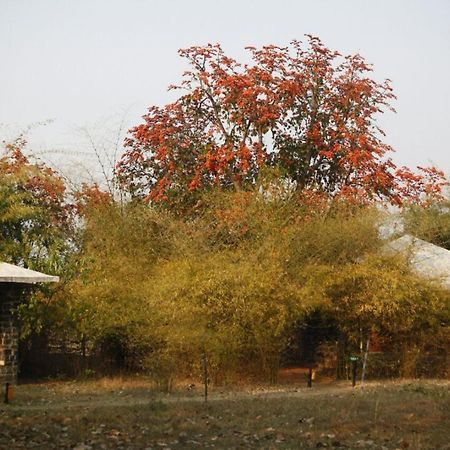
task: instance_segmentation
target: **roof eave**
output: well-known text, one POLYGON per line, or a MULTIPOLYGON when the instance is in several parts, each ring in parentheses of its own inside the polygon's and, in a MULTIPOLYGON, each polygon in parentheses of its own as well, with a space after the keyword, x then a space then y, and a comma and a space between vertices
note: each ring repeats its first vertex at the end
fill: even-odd
POLYGON ((6 276, 7 277, 0 277, 0 282, 13 283, 31 284, 38 283, 54 283, 59 282, 59 276, 26 277, 14 276, 10 277, 6 276))

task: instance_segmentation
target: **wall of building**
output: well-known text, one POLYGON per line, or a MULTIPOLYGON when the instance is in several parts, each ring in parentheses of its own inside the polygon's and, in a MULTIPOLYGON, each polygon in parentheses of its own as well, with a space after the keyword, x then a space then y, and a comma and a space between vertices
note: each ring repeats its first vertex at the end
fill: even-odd
POLYGON ((12 312, 20 302, 20 289, 12 284, 0 283, 0 384, 2 385, 7 382, 16 384, 17 380, 18 366, 18 324, 12 312))

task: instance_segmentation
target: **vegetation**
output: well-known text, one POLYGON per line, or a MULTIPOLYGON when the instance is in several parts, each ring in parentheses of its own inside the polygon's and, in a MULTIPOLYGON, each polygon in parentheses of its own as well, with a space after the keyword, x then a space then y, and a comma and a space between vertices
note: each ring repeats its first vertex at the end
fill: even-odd
MULTIPOLYGON (((328 326, 334 328, 334 335, 343 345, 343 356, 359 352, 360 343, 376 333, 390 351, 395 347, 399 361, 390 374, 425 374, 421 364, 411 364, 408 351, 413 348, 419 351, 432 340, 443 339, 448 329, 448 292, 411 274, 404 261, 388 258, 378 251, 383 244, 377 232, 380 213, 373 209, 343 203, 334 205, 332 212, 322 205, 305 205, 302 198, 268 200, 261 192, 220 192, 206 194, 197 210, 187 218, 140 203, 117 204, 105 196, 103 203, 84 204, 82 215, 84 223, 78 249, 71 263, 77 266, 77 276, 68 280, 53 294, 52 301, 39 313, 47 317, 47 330, 54 338, 78 343, 80 353, 93 355, 101 352, 120 368, 145 370, 168 389, 175 377, 190 375, 200 377, 200 359, 207 356, 210 375, 214 381, 219 382, 238 375, 253 376, 274 381, 289 343, 315 312, 321 311, 328 326)), ((445 359, 434 368, 446 376, 445 359)))
POLYGON ((433 203, 426 208, 422 208, 412 205, 405 209, 403 216, 405 221, 406 231, 418 237, 442 247, 450 250, 450 200, 433 203))
POLYGON ((423 201, 422 194, 439 195, 444 181, 443 173, 435 168, 418 168, 418 174, 405 167, 398 168, 388 155, 393 150, 382 141, 384 133, 377 124, 377 114, 392 109, 390 102, 395 98, 389 80, 379 83, 368 76, 372 69, 359 54, 344 56, 327 48, 317 37, 307 36, 307 44, 294 40, 289 47, 265 46, 261 48, 247 47, 252 63, 242 64, 226 55, 220 45, 196 46, 178 52, 190 64, 180 85, 170 87, 184 92, 176 102, 162 107, 151 107, 142 124, 134 128, 126 142, 127 149, 118 165, 118 172, 126 190, 135 196, 176 205, 195 200, 195 193, 213 186, 247 188, 257 183, 261 173, 270 168, 278 170, 280 180, 298 190, 321 192, 332 198, 338 195, 360 202, 383 200, 399 205, 406 201, 423 201))
POLYGON ((379 226, 385 214, 379 206, 387 202, 402 206, 408 231, 448 248, 449 229, 448 206, 441 193, 446 181, 437 168, 420 169, 421 174, 393 165, 376 123, 376 116, 394 98, 388 81, 380 84, 367 77, 371 69, 359 55, 344 57, 325 48, 317 38, 309 37, 307 47, 295 41, 289 48, 267 47, 250 50, 254 63, 243 66, 225 55, 220 46, 194 47, 180 52, 192 66, 181 85, 187 92, 171 105, 150 108, 144 124, 132 129, 111 186, 122 186, 119 195, 91 184, 69 191, 63 178, 39 161, 26 157, 23 137, 7 145, 0 162, 0 255, 3 260, 62 276, 59 286, 39 288, 18 311, 29 346, 37 340, 83 360, 79 369, 104 370, 97 361, 120 369, 145 370, 168 390, 176 376, 199 375, 201 361, 207 364, 210 377, 217 382, 247 375, 275 381, 280 364, 302 360, 294 348, 300 334, 307 335, 314 320, 328 333, 315 335, 310 363, 317 346, 330 340, 338 344, 341 365, 346 366, 350 354, 357 354, 375 336, 391 361, 381 363, 383 375, 448 375, 449 292, 412 274, 406 262, 383 254, 379 226), (433 359, 433 371, 423 360, 433 359))
POLYGON ((39 269, 53 273, 61 271, 66 256, 70 249, 71 242, 70 237, 73 227, 71 220, 71 208, 66 203, 66 187, 64 181, 54 170, 37 162, 31 162, 24 154, 23 149, 26 143, 22 136, 14 142, 6 145, 6 152, 0 159, 0 257, 5 261, 17 264, 23 264, 30 268, 39 269))

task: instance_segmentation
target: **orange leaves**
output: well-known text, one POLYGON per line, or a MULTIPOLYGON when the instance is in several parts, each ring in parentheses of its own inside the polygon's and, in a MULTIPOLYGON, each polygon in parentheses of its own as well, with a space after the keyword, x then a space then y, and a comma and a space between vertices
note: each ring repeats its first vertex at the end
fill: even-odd
POLYGON ((435 167, 423 168, 425 167, 417 167, 419 173, 413 173, 408 167, 400 167, 395 173, 398 193, 403 202, 421 204, 425 206, 443 198, 442 192, 444 187, 450 185, 446 179, 444 173, 435 167))
POLYGON ((112 202, 112 198, 109 193, 104 191, 95 183, 91 185, 89 184, 83 183, 81 187, 74 195, 75 201, 76 201, 75 206, 79 214, 83 215, 87 209, 92 208, 96 208, 100 206, 109 204, 112 202))
POLYGON ((139 125, 134 129, 134 133, 137 139, 144 141, 148 140, 149 138, 148 128, 144 125, 139 125))
POLYGON ((239 148, 238 147, 237 155, 239 159, 239 168, 244 172, 248 171, 250 167, 250 164, 252 155, 250 150, 245 144, 241 144, 239 148))
POLYGON ((159 180, 155 186, 144 199, 147 202, 153 201, 158 202, 163 201, 167 201, 168 199, 167 195, 165 194, 166 190, 169 186, 170 183, 168 177, 164 177, 159 180))
POLYGON ((197 172, 194 177, 190 182, 188 186, 188 187, 190 191, 194 191, 200 188, 201 186, 201 176, 200 172, 197 172))
POLYGON ((55 203, 59 203, 63 201, 65 190, 65 185, 63 181, 51 168, 39 163, 31 163, 24 154, 22 149, 26 144, 25 140, 20 138, 13 143, 6 145, 7 154, 0 159, 0 173, 7 176, 10 180, 20 184, 22 188, 27 190, 48 205, 55 203))
POLYGON ((206 156, 205 168, 209 171, 212 172, 216 172, 217 169, 216 160, 214 156, 211 152, 208 152, 208 154, 206 156))
POLYGON ((389 103, 395 98, 389 80, 379 83, 366 76, 373 68, 358 54, 344 57, 325 47, 319 38, 308 35, 306 45, 296 40, 286 47, 270 45, 259 48, 248 47, 252 62, 243 65, 226 55, 220 45, 195 46, 178 51, 187 61, 191 69, 186 71, 178 88, 183 88, 184 94, 176 101, 161 108, 151 106, 142 124, 132 129, 126 143, 127 150, 118 166, 118 173, 132 195, 145 197, 158 201, 180 194, 189 196, 195 191, 217 185, 227 188, 238 185, 242 187, 255 184, 262 166, 268 165, 280 168, 284 176, 298 188, 319 191, 329 196, 341 195, 372 201, 382 199, 397 203, 427 196, 440 196, 443 180, 440 172, 426 169, 416 174, 396 167, 386 155, 393 149, 381 141, 384 132, 376 125, 376 115, 385 110, 393 110, 389 103))

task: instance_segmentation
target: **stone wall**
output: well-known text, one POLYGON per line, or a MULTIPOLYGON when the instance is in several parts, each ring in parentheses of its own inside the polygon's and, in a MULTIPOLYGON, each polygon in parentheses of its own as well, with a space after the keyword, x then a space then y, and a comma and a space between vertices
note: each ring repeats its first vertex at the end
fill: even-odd
POLYGON ((12 286, 8 286, 2 283, 0 285, 0 384, 2 385, 7 382, 16 384, 17 380, 18 364, 18 325, 11 311, 19 305, 20 297, 19 290, 12 286))

